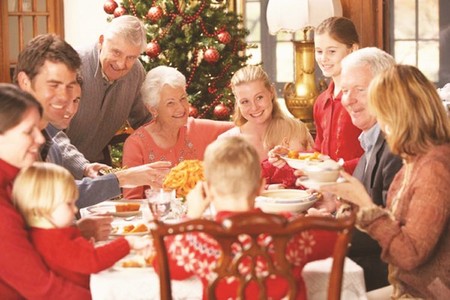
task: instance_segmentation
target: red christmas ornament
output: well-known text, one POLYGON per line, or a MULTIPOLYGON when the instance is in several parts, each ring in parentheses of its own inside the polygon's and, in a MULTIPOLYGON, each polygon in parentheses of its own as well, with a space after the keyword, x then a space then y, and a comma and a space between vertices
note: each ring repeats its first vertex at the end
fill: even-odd
POLYGON ((121 16, 127 13, 127 9, 126 11, 125 7, 121 6, 119 7, 117 7, 114 11, 114 17, 116 17, 116 18, 121 16))
POLYGON ((153 41, 148 43, 146 49, 146 53, 149 57, 153 58, 157 57, 160 53, 161 50, 159 45, 157 42, 153 41))
POLYGON ((216 106, 215 107, 213 112, 215 117, 220 120, 222 120, 229 119, 230 115, 230 109, 222 103, 221 103, 216 106))
POLYGON ((103 5, 104 11, 108 14, 113 14, 115 10, 118 6, 117 2, 113 0, 107 0, 106 2, 105 0, 104 7, 103 5))
POLYGON ((208 92, 211 94, 213 94, 217 92, 217 88, 212 87, 208 87, 208 92))
POLYGON ((220 55, 217 49, 213 47, 212 47, 208 49, 204 52, 204 59, 209 63, 214 63, 218 61, 220 57, 220 55))
POLYGON ((146 14, 147 19, 153 22, 157 22, 163 15, 163 11, 161 7, 159 6, 152 6, 148 11, 147 16, 146 14))
POLYGON ((228 44, 231 40, 231 36, 229 32, 225 31, 220 32, 217 36, 219 41, 224 44, 228 44))
POLYGON ((192 117, 196 118, 198 117, 198 113, 199 113, 197 108, 191 105, 189 107, 189 116, 192 117))

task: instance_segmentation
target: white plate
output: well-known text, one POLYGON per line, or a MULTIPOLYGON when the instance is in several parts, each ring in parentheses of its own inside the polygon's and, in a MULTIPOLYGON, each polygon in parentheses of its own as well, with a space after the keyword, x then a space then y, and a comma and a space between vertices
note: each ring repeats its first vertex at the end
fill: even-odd
POLYGON ((299 170, 303 169, 308 166, 317 165, 324 161, 324 160, 329 159, 329 157, 325 155, 319 155, 319 160, 314 160, 300 159, 290 158, 286 156, 281 156, 282 159, 286 161, 287 164, 291 167, 295 169, 299 169, 299 170))
POLYGON ((112 204, 110 205, 100 205, 88 207, 87 209, 90 213, 103 214, 109 214, 116 217, 128 217, 137 215, 141 213, 141 211, 140 210, 136 211, 116 212, 116 206, 112 204))
POLYGON ((276 189, 270 190, 263 191, 259 197, 258 196, 259 201, 266 201, 280 203, 286 203, 303 202, 312 200, 316 196, 306 191, 295 189, 276 189))
POLYGON ((147 227, 147 231, 141 232, 124 232, 124 227, 128 225, 132 225, 137 226, 140 224, 121 224, 117 225, 113 225, 113 227, 112 231, 110 235, 113 236, 140 236, 150 234, 150 231, 148 225, 146 225, 147 227))
POLYGON ((255 202, 255 206, 268 213, 291 212, 301 212, 306 210, 312 206, 317 200, 316 195, 307 192, 302 190, 279 189, 281 190, 272 190, 264 191, 261 196, 257 197, 255 202))
POLYGON ((314 181, 306 177, 302 177, 298 179, 297 184, 300 184, 304 186, 309 189, 320 190, 321 187, 324 186, 333 184, 342 183, 346 181, 343 177, 338 178, 338 180, 334 182, 322 182, 314 181))

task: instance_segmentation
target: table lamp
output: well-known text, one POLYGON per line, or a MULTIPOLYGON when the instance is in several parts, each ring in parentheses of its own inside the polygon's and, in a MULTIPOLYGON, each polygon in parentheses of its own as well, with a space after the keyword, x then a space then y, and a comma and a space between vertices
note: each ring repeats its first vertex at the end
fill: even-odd
POLYGON ((342 8, 340 0, 269 0, 266 13, 269 31, 270 34, 275 35, 281 31, 293 33, 299 31, 303 31, 299 40, 293 39, 295 58, 294 57, 295 69, 295 82, 287 83, 284 88, 284 98, 289 112, 295 117, 305 122, 311 132, 315 133, 313 115, 313 105, 318 95, 318 91, 315 82, 315 67, 313 31, 323 20, 333 16, 342 16, 342 8))

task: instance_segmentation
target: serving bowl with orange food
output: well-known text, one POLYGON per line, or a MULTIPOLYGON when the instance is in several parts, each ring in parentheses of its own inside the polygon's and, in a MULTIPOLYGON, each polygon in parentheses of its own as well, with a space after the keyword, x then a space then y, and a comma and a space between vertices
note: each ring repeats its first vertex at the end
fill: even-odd
POLYGON ((301 170, 307 177, 303 179, 303 183, 307 181, 314 183, 329 183, 336 182, 339 178, 339 174, 342 168, 343 161, 337 162, 333 160, 328 156, 322 154, 318 152, 308 153, 303 153, 295 151, 290 151, 286 156, 282 156, 282 159, 285 160, 288 165, 295 169, 301 170))

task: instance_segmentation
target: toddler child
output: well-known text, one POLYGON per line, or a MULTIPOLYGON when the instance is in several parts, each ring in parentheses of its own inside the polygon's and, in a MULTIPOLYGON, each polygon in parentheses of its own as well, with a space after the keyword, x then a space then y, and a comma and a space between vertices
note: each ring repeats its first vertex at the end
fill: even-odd
MULTIPOLYGON (((77 209, 75 203, 78 197, 78 190, 73 177, 65 168, 54 164, 42 162, 37 162, 29 167, 21 170, 14 183, 12 193, 13 201, 23 216, 30 229, 30 236, 35 247, 46 263, 55 273, 84 287, 89 288, 89 277, 91 273, 96 273, 110 267, 117 261, 128 254, 132 245, 140 243, 135 239, 118 238, 103 246, 95 247, 93 243, 82 237, 79 229, 74 226, 75 216, 77 209)), ((141 242, 142 248, 146 244, 141 242)))
MULTIPOLYGON (((275 118, 268 126, 263 142, 266 149, 272 149, 278 145, 297 152, 309 152, 313 150, 314 141, 305 124, 301 121, 294 118, 275 118)), ((263 177, 266 181, 266 189, 285 188, 300 188, 294 184, 297 178, 294 174, 294 169, 286 164, 279 168, 275 166, 266 159, 261 164, 263 177)))

